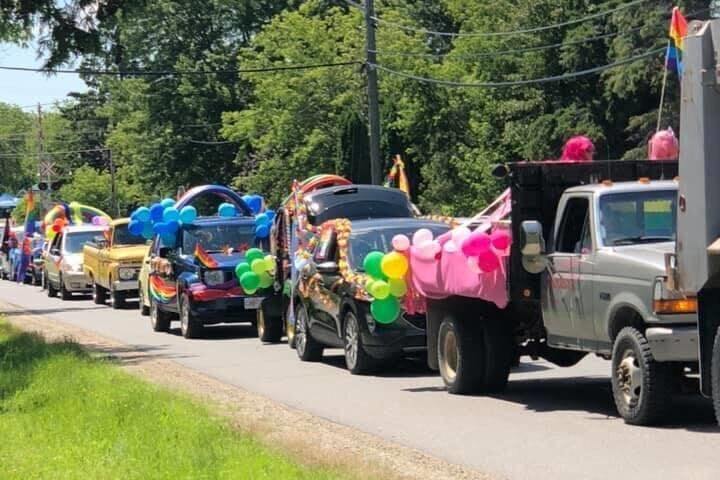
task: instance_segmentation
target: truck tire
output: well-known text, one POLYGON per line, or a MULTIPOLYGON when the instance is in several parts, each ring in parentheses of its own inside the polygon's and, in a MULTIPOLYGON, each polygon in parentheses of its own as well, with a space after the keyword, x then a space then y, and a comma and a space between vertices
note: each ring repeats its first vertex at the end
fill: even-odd
POLYGON ((93 280, 92 283, 92 298, 94 303, 98 305, 104 305, 106 301, 106 292, 104 288, 99 285, 93 280))
POLYGON ((309 330, 308 321, 308 316, 306 308, 299 302, 295 313, 296 323, 295 340, 296 352, 301 361, 316 362, 322 359, 324 347, 315 340, 309 330))
POLYGON ((202 337, 204 325, 192 314, 189 298, 186 293, 181 296, 179 312, 181 327, 181 333, 184 338, 189 339, 193 339, 202 337))
POLYGON ((47 276, 45 271, 44 269, 41 273, 41 290, 47 290, 47 276))
POLYGON ((350 373, 356 375, 365 375, 374 372, 378 366, 378 362, 374 359, 365 351, 362 340, 360 326, 356 316, 352 311, 348 311, 344 317, 343 326, 343 332, 344 354, 346 366, 350 373))
POLYGON ((57 296, 57 291, 52 284, 52 282, 48 277, 47 282, 47 295, 49 298, 53 298, 57 296))
POLYGON ((711 377, 712 393, 714 409, 718 424, 720 424, 720 328, 719 326, 715 337, 712 355, 711 366, 711 377))
POLYGON ((160 309, 157 302, 153 299, 151 299, 150 316, 151 326, 154 332, 168 332, 170 328, 171 319, 170 314, 161 310, 160 309))
POLYGON ((141 316, 148 316, 150 313, 150 309, 149 307, 145 305, 144 299, 144 295, 142 287, 140 283, 138 291, 138 295, 139 309, 141 316))
POLYGON ((618 411, 626 423, 634 425, 651 425, 660 421, 667 409, 674 383, 672 365, 656 362, 653 357, 649 344, 645 336, 640 331, 633 327, 626 327, 621 329, 614 341, 611 362, 612 366, 611 379, 614 400, 618 411))
POLYGON ((479 322, 462 322, 451 316, 446 316, 441 322, 438 334, 438 345, 437 349, 439 370, 449 393, 456 394, 465 394, 474 393, 482 389, 484 369, 484 351, 482 335, 479 322))
POLYGON ((489 318, 482 321, 482 334, 484 345, 485 357, 483 362, 484 370, 482 390, 486 393, 497 393, 502 391, 506 388, 511 368, 516 360, 516 350, 510 324, 502 319, 489 318))
POLYGON ((110 298, 110 303, 112 308, 116 310, 124 308, 126 303, 126 291, 121 291, 115 290, 111 285, 110 298))
POLYGON ((72 293, 67 290, 63 279, 61 275, 60 278, 59 291, 61 300, 66 301, 70 300, 72 297, 72 293))
POLYGON ((287 341, 289 348, 294 349, 296 348, 295 327, 294 323, 291 323, 291 305, 287 306, 285 317, 283 319, 285 331, 285 335, 287 336, 287 341))
POLYGON ((282 318, 276 318, 266 314, 265 310, 261 304, 261 307, 256 310, 256 324, 258 336, 262 343, 277 343, 281 340, 282 334, 282 318))

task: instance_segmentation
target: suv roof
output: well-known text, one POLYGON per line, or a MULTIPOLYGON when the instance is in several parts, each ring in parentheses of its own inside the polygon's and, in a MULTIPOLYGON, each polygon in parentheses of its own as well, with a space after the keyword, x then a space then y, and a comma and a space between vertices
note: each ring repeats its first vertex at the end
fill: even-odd
POLYGON ((254 217, 246 216, 226 217, 212 216, 210 217, 199 217, 194 220, 192 224, 188 225, 189 226, 195 225, 199 226, 204 225, 237 224, 254 224, 255 220, 254 217))
POLYGON ((400 190, 374 185, 352 185, 330 187, 313 191, 305 196, 305 201, 308 208, 308 219, 314 226, 334 218, 346 218, 353 220, 375 218, 411 218, 415 216, 414 210, 410 201, 406 194, 400 190))

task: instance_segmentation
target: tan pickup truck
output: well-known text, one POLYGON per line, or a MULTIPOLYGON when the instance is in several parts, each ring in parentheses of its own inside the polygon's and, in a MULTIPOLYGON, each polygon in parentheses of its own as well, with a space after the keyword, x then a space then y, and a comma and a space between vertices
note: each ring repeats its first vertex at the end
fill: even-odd
POLYGON ((85 246, 83 250, 84 257, 83 270, 92 286, 93 300, 96 304, 104 304, 109 293, 112 308, 117 309, 124 307, 126 298, 130 296, 136 296, 138 291, 138 276, 143 259, 148 249, 145 239, 131 234, 128 229, 129 219, 125 218, 112 221, 109 229, 104 236, 99 236, 85 246))

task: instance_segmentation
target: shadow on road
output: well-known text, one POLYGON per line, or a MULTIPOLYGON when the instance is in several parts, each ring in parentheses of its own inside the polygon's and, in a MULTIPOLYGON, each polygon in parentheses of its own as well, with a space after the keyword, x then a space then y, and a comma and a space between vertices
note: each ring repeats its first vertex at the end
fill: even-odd
MULTIPOLYGON (((414 357, 405 357, 391 362, 372 376, 383 378, 397 378, 428 377, 436 376, 436 373, 430 370, 425 362, 424 358, 414 357)), ((344 370, 347 369, 343 353, 335 354, 330 354, 326 353, 323 358, 321 363, 344 370)), ((333 351, 341 352, 341 349, 333 349, 333 351)))
MULTIPOLYGON (((202 337, 198 340, 229 340, 241 338, 252 338, 257 337, 257 332, 254 326, 247 324, 221 324, 217 325, 209 325, 204 327, 202 337)), ((181 336, 181 331, 178 322, 176 327, 170 329, 169 333, 177 336, 181 336)))
POLYGON ((197 355, 181 354, 173 353, 169 351, 171 345, 151 345, 117 346, 110 347, 106 346, 88 344, 87 346, 101 359, 110 361, 121 366, 128 366, 140 364, 150 360, 159 360, 157 359, 172 360, 198 357, 197 355))
POLYGON ((8 316, 36 315, 38 316, 79 311, 87 311, 104 310, 108 308, 103 306, 98 306, 86 308, 70 307, 64 307, 61 306, 57 307, 51 307, 47 308, 4 310, 0 309, 0 314, 8 316))

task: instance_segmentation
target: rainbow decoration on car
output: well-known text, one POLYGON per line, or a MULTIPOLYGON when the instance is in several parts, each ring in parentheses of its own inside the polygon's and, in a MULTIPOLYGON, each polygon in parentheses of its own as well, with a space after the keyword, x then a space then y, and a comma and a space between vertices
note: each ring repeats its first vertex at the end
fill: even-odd
POLYGON ((410 194, 410 189, 408 180, 405 171, 405 167, 400 155, 396 155, 393 161, 393 165, 388 175, 385 180, 384 185, 385 187, 390 188, 397 182, 397 188, 405 193, 409 196, 410 194))
POLYGON ((682 74, 682 62, 684 41, 683 38, 687 35, 688 25, 687 21, 680 11, 679 7, 673 7, 669 33, 671 41, 668 45, 666 56, 666 61, 665 65, 667 69, 675 69, 680 77, 682 74))
POLYGON ((217 261, 213 258, 198 244, 197 244, 195 248, 194 254, 196 261, 205 267, 209 269, 216 269, 219 265, 217 261))
POLYGON ((176 298, 177 294, 177 290, 175 286, 166 284, 161 278, 156 275, 150 275, 149 287, 150 295, 156 302, 163 304, 168 304, 176 298))

